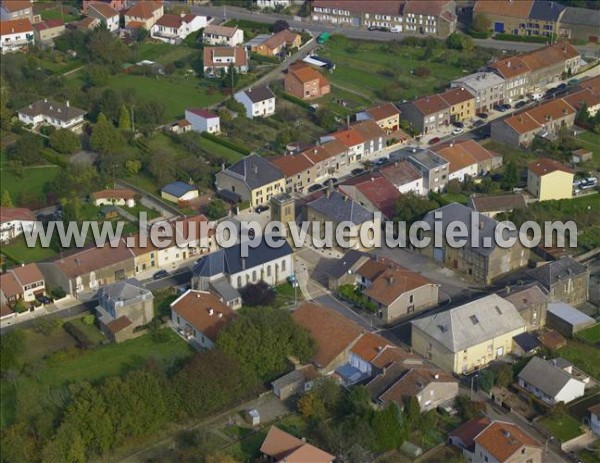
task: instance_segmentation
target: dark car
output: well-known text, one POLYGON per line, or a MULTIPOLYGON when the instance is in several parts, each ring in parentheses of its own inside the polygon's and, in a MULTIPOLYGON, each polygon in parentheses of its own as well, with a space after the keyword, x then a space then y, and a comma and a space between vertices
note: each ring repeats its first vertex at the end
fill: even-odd
POLYGON ((338 181, 338 179, 333 177, 332 177, 328 179, 323 183, 326 185, 331 185, 336 184, 338 181))
POLYGON ((548 97, 554 96, 558 91, 557 88, 550 88, 552 89, 548 89, 545 93, 545 96, 548 97))
POLYGON ((507 109, 504 105, 498 104, 497 104, 493 106, 493 109, 500 112, 506 112, 507 110, 507 109))
POLYGON ((452 123, 453 126, 459 128, 464 128, 464 123, 463 123, 459 121, 456 121, 452 123))
POLYGON ((152 278, 155 280, 161 279, 164 278, 169 275, 168 271, 164 270, 160 270, 153 274, 152 278))
POLYGON ((562 83, 560 84, 555 88, 559 91, 565 90, 567 88, 567 84, 566 83, 562 83))
POLYGON ((473 123, 473 127, 477 128, 480 127, 484 126, 487 123, 483 120, 478 120, 473 123))
POLYGON ((377 166, 381 166, 387 163, 388 162, 388 158, 383 157, 378 159, 373 163, 377 166))
POLYGON ((314 192, 319 190, 323 187, 322 186, 321 184, 315 184, 311 186, 308 189, 309 192, 314 192))
POLYGON ((520 101, 515 104, 515 108, 518 109, 522 108, 523 107, 527 104, 525 101, 520 101))
POLYGON ((433 138, 429 141, 430 146, 431 145, 441 142, 440 141, 442 140, 438 137, 435 137, 433 138))
POLYGON ((355 168, 357 169, 353 169, 351 172, 352 175, 359 175, 365 172, 365 170, 361 168, 355 168))
POLYGON ((255 208, 255 212, 257 213, 261 213, 266 211, 269 210, 269 206, 267 205, 263 205, 255 208))
POLYGON ((52 302, 52 300, 48 297, 44 295, 36 295, 36 300, 43 304, 48 304, 52 302))
POLYGON ((477 113, 477 116, 482 119, 486 119, 488 118, 488 114, 483 112, 481 113, 477 113))
POLYGON ((501 106, 506 110, 510 109, 512 108, 511 104, 506 103, 501 106))

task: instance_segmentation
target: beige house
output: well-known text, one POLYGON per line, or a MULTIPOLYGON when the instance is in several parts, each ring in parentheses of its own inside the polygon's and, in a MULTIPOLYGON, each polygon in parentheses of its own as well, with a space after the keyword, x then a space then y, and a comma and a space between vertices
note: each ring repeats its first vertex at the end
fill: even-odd
POLYGON ((527 325, 513 304, 495 294, 490 295, 449 310, 412 321, 412 348, 418 353, 447 371, 451 371, 457 374, 467 374, 484 367, 493 360, 509 354, 513 348, 512 338, 517 335, 526 331, 527 325))
POLYGON ((241 200, 250 202, 251 207, 256 207, 268 203, 272 197, 285 192, 285 180, 284 176, 280 170, 272 164, 257 154, 251 154, 227 168, 216 174, 216 186, 218 191, 225 190, 230 197, 237 197, 241 200))
POLYGON ((396 106, 393 103, 390 102, 384 103, 357 113, 357 121, 370 120, 374 121, 388 134, 395 132, 400 129, 400 112, 396 106))
POLYGON ((137 2, 134 6, 127 10, 124 15, 125 19, 125 26, 131 28, 136 28, 141 27, 149 31, 152 27, 164 14, 164 6, 162 0, 143 0, 137 2))
POLYGON ((63 20, 57 19, 50 19, 34 24, 34 32, 35 42, 38 44, 52 44, 53 39, 62 35, 65 31, 65 25, 63 20))
POLYGON ((557 161, 547 158, 542 158, 528 165, 528 173, 527 188, 530 193, 540 201, 553 200, 572 198, 573 194, 573 189, 574 171, 561 163, 557 161))

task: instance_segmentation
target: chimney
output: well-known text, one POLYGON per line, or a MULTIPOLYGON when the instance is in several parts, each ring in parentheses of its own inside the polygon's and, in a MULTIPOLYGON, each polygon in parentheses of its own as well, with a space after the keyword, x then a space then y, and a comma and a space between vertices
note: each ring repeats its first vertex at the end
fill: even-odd
POLYGON ((253 171, 255 175, 258 173, 258 166, 255 164, 253 164, 253 171))
POLYGON ((377 347, 377 352, 381 352, 383 349, 384 348, 380 345, 378 346, 377 347))
POLYGON ((439 375, 437 372, 434 376, 434 378, 436 381, 439 380, 439 375))
POLYGON ((246 259, 247 258, 243 257, 241 259, 241 265, 243 270, 247 269, 246 268, 246 259))
POLYGON ((218 314, 218 318, 221 319, 223 317, 223 313, 219 312, 218 314))
POLYGON ((484 223, 482 219, 479 223, 479 229, 482 230, 483 230, 484 226, 484 223))
POLYGON ((200 293, 197 293, 196 296, 197 300, 198 299, 201 297, 200 293))
POLYGON ((511 66, 511 64, 510 59, 507 63, 507 67, 510 68, 511 66))
POLYGON ((454 141, 453 139, 450 143, 450 147, 453 147, 454 145, 454 141))
POLYGON ((510 438, 511 436, 510 432, 506 430, 505 431, 504 429, 503 434, 506 438, 510 438))
POLYGON ((394 276, 390 276, 388 279, 388 283, 390 286, 394 284, 394 276))
POLYGON ((208 312, 209 316, 213 316, 214 312, 215 311, 211 308, 209 308, 208 312))

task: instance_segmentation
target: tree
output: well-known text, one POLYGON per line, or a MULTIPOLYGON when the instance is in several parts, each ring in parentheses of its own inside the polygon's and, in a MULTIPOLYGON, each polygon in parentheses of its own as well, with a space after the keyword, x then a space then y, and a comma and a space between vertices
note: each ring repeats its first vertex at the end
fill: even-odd
POLYGON ((87 166, 75 163, 76 164, 70 164, 49 184, 48 191, 52 192, 59 198, 67 198, 73 196, 82 197, 97 189, 100 185, 100 178, 96 169, 92 166, 87 166))
POLYGON ((513 161, 509 161, 505 166, 504 171, 502 178, 501 183, 502 188, 506 190, 510 190, 514 188, 518 181, 518 170, 516 165, 513 161))
POLYGON ((486 409, 485 403, 472 401, 470 399, 467 395, 460 394, 455 399, 455 407, 459 415, 466 421, 481 415, 486 409))
POLYGON ((477 14, 473 19, 471 27, 474 31, 482 33, 490 31, 491 27, 491 22, 489 18, 484 14, 477 14))
POLYGON ((249 284, 241 290, 241 293, 243 304, 249 307, 264 306, 271 306, 274 304, 276 296, 275 291, 265 282, 262 280, 255 284, 249 284))
POLYGON ((439 207, 439 205, 437 201, 419 196, 413 192, 400 196, 396 203, 395 208, 396 215, 394 220, 406 221, 409 225, 416 221, 421 219, 426 213, 439 207))
POLYGON ((466 35, 459 32, 453 32, 446 40, 446 44, 448 48, 453 49, 470 52, 474 49, 474 43, 471 37, 466 35))
POLYGON ((90 139, 90 145, 93 150, 101 154, 107 154, 114 153, 124 146, 124 140, 121 134, 106 117, 103 113, 100 113, 96 123, 93 127, 90 139))
POLYGON ((508 387, 513 381, 513 371, 510 365, 503 363, 494 370, 495 376, 495 384, 501 387, 508 387))
POLYGON ((1 199, 0 204, 2 207, 6 207, 10 208, 14 207, 10 194, 8 190, 4 190, 1 199))
POLYGON ((14 145, 8 152, 8 160, 20 161, 25 166, 36 164, 41 160, 40 152, 43 147, 42 139, 38 136, 27 131, 26 133, 22 134, 14 145))
POLYGON ((372 421, 372 426, 374 431, 375 439, 373 450, 381 452, 398 449, 406 439, 407 435, 406 427, 404 423, 401 411, 396 403, 390 403, 382 411, 376 412, 372 421))
POLYGON ((205 416, 227 404, 240 395, 240 386, 243 382, 242 373, 237 359, 225 352, 217 349, 197 353, 175 376, 174 385, 180 396, 186 398, 183 405, 185 410, 190 416, 197 417, 205 416))
POLYGON ((80 150, 80 144, 79 137, 71 131, 67 129, 60 129, 51 134, 49 142, 51 147, 60 153, 65 154, 73 154, 80 150))
POLYGON ((259 381, 269 380, 283 371, 288 358, 292 356, 301 360, 306 360, 311 357, 315 349, 314 341, 305 329, 296 324, 288 310, 284 310, 266 307, 262 308, 242 309, 234 321, 230 323, 220 331, 217 341, 217 347, 238 360, 245 380, 253 384, 259 381))
POLYGON ((122 105, 119 112, 118 124, 118 128, 123 130, 127 130, 127 131, 131 130, 131 120, 130 113, 128 109, 125 105, 122 105))
POLYGON ((125 174, 128 176, 135 176, 140 170, 142 166, 142 165, 141 161, 137 160, 127 160, 125 164, 125 174))
POLYGON ((109 70, 103 65, 95 64, 91 64, 87 66, 83 75, 84 81, 88 85, 96 87, 101 87, 107 85, 110 75, 109 70))
POLYGON ((495 377, 494 372, 489 368, 480 371, 478 381, 479 387, 485 392, 489 393, 491 389, 494 385, 495 377))
POLYGON ((328 131, 332 131, 336 129, 337 125, 335 115, 331 110, 323 106, 323 107, 318 108, 315 114, 315 118, 318 125, 328 131))
POLYGON ((289 23, 286 21, 281 19, 276 21, 275 22, 272 27, 272 31, 275 33, 281 32, 281 31, 289 29, 289 23))
POLYGON ((416 397, 411 395, 407 397, 405 401, 404 412, 406 419, 407 425, 412 432, 420 427, 421 411, 419 403, 416 397))
POLYGON ((217 198, 213 198, 208 204, 205 208, 205 213, 207 217, 211 220, 217 220, 226 216, 228 212, 226 205, 223 201, 217 198))
POLYGON ((3 372, 10 370, 19 370, 22 365, 20 356, 25 348, 25 333, 19 329, 15 329, 2 336, 0 339, 0 370, 3 372))

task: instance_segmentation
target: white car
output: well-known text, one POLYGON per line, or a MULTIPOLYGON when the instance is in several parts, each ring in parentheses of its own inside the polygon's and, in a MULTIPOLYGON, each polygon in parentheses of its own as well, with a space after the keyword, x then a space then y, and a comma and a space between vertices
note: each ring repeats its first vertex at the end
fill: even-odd
POLYGON ((455 135, 461 134, 464 130, 464 128, 458 127, 457 127, 452 130, 452 134, 455 135))

